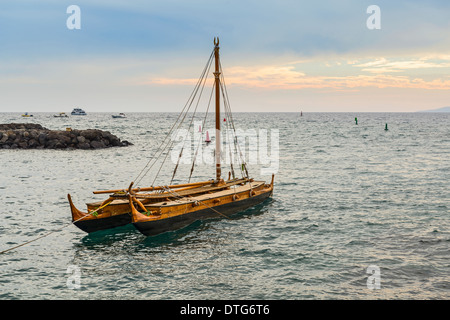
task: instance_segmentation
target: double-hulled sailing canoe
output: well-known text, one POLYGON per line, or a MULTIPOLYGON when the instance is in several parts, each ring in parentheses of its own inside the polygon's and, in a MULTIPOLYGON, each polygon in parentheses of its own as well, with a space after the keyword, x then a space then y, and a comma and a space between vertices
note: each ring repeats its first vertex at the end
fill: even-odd
MULTIPOLYGON (((241 153, 240 162, 238 166, 241 170, 241 178, 236 177, 233 165, 226 181, 222 178, 221 155, 221 141, 220 100, 221 92, 224 99, 224 105, 234 133, 234 126, 224 84, 219 57, 219 39, 215 37, 213 51, 194 91, 196 95, 201 85, 206 81, 206 76, 214 57, 215 67, 214 75, 215 107, 216 144, 215 153, 215 179, 200 182, 154 186, 141 188, 137 187, 133 188, 134 181, 125 189, 94 191, 94 194, 110 194, 106 200, 87 204, 87 212, 82 212, 76 208, 69 193, 68 198, 72 214, 72 222, 82 230, 89 233, 125 225, 131 223, 144 235, 151 236, 165 232, 179 229, 199 220, 222 217, 228 218, 232 215, 254 206, 272 196, 274 187, 274 174, 270 183, 263 181, 256 181, 249 177, 247 167, 241 153)), ((153 158, 135 180, 141 181, 155 163, 153 158)), ((162 155, 171 144, 163 141, 156 153, 162 155)), ((235 144, 235 151, 239 150, 236 137, 232 140, 235 144)), ((173 181, 178 167, 177 162, 172 177, 173 181)), ((189 108, 185 112, 184 116, 178 118, 184 120, 189 108)), ((192 105, 195 95, 191 95, 190 99, 192 105)), ((190 181, 194 167, 194 162, 191 169, 190 181)), ((173 132, 174 125, 168 135, 173 132)))

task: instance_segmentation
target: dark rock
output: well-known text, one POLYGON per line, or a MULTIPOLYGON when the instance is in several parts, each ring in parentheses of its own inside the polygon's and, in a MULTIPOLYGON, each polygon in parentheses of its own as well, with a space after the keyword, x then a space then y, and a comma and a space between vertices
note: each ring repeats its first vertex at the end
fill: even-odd
POLYGON ((2 133, 2 138, 0 139, 0 143, 5 143, 8 139, 8 134, 6 133, 2 133))
POLYGON ((48 131, 48 132, 47 136, 48 140, 54 140, 58 139, 58 135, 60 134, 60 131, 48 131))
POLYGON ((8 137, 7 140, 12 141, 14 141, 15 140, 17 135, 16 134, 14 131, 10 130, 6 132, 6 136, 8 137))
POLYGON ((66 145, 70 144, 72 141, 72 140, 68 134, 63 134, 65 133, 58 135, 58 140, 62 143, 66 145))
POLYGON ((28 142, 28 148, 35 148, 39 145, 38 141, 34 139, 30 139, 28 142))
POLYGON ((42 149, 46 148, 51 149, 97 149, 111 147, 128 146, 132 144, 127 141, 122 141, 116 136, 107 131, 95 129, 63 131, 61 130, 50 130, 45 128, 38 124, 12 124, 0 124, 0 148, 5 149, 14 149, 18 148, 25 149, 31 149, 33 148, 42 149))
POLYGON ((30 134, 30 139, 38 140, 39 134, 40 133, 36 130, 32 130, 28 133, 30 134))
POLYGON ((15 130, 30 130, 34 129, 39 130, 47 130, 44 128, 39 124, 19 123, 11 123, 9 124, 0 124, 0 131, 15 130))
POLYGON ((55 139, 50 140, 46 141, 45 146, 46 148, 51 149, 55 149, 55 144, 56 146, 57 140, 55 139))
POLYGON ((24 149, 28 148, 28 143, 25 141, 21 141, 23 142, 19 142, 18 145, 20 148, 24 149))
POLYGON ((97 149, 104 148, 106 147, 104 143, 101 141, 92 141, 90 144, 92 148, 97 149))
POLYGON ((62 149, 67 147, 67 145, 62 141, 56 141, 55 145, 54 146, 55 149, 62 149))
POLYGON ((90 144, 85 142, 83 143, 78 144, 78 148, 83 149, 90 149, 90 144))
POLYGON ((47 142, 48 138, 46 133, 41 133, 40 135, 39 133, 38 141, 40 145, 45 146, 46 142, 47 142))
POLYGON ((84 137, 89 140, 97 140, 100 134, 99 130, 93 129, 88 129, 86 130, 81 132, 80 135, 84 137))

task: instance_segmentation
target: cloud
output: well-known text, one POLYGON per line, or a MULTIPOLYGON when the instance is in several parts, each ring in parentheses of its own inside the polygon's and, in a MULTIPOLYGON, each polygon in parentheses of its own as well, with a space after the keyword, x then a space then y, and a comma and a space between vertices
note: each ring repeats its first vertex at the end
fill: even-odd
POLYGON ((408 70, 423 69, 429 69, 450 68, 450 59, 442 60, 438 62, 430 61, 426 58, 403 60, 389 60, 385 58, 381 58, 374 61, 358 64, 353 64, 354 68, 355 67, 361 68, 361 71, 366 71, 372 73, 383 73, 400 72, 404 72, 408 70))
MULTIPOLYGON (((352 61, 343 64, 340 60, 334 61, 303 61, 299 60, 291 63, 286 63, 279 65, 273 64, 250 66, 237 65, 226 68, 224 72, 227 85, 259 89, 263 88, 269 90, 329 89, 343 91, 366 87, 381 88, 409 88, 429 90, 450 90, 450 80, 447 75, 450 68, 450 59, 444 60, 442 56, 439 61, 432 57, 404 59, 388 58, 384 57, 362 62, 352 61), (425 72, 433 69, 432 78, 425 72), (310 74, 302 69, 313 70, 310 74), (440 73, 435 71, 442 69, 440 73)), ((167 77, 156 76, 138 79, 134 83, 142 85, 195 85, 198 79, 192 78, 167 77)))

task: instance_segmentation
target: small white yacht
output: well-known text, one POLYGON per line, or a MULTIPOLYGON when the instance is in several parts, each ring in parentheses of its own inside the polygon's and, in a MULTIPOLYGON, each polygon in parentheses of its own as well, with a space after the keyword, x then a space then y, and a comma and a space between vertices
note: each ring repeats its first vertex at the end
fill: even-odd
POLYGON ((119 115, 112 115, 113 118, 126 118, 125 114, 123 113, 119 113, 119 115))
POLYGON ((87 115, 85 111, 80 108, 74 108, 72 112, 71 111, 71 115, 87 115))

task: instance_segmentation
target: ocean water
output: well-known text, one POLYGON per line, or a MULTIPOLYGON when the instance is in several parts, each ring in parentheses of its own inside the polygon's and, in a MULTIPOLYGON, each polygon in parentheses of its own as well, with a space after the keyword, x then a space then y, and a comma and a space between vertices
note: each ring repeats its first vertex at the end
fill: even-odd
MULTIPOLYGON (((155 237, 144 237, 132 225, 89 235, 72 225, 66 194, 71 193, 76 205, 84 210, 84 203, 104 198, 91 194, 95 189, 126 188, 147 163, 178 114, 153 113, 129 114, 126 119, 113 119, 108 113, 91 113, 84 117, 55 118, 49 113, 37 113, 33 118, 22 119, 19 113, 0 113, 0 123, 34 122, 50 129, 91 128, 106 130, 135 145, 127 147, 96 150, 0 150, 0 251, 28 242, 48 233, 45 237, 0 255, 0 299, 243 299, 307 300, 318 299, 449 299, 450 292, 450 113, 303 113, 234 113, 236 128, 262 130, 278 133, 279 152, 275 178, 275 190, 271 199, 230 219, 214 219, 195 223, 187 228, 155 237), (390 130, 384 130, 386 122, 390 130)), ((250 174, 257 179, 271 180, 269 174, 262 175, 261 167, 268 166, 258 161, 250 165, 250 174)), ((194 178, 213 178, 213 168, 203 164, 198 166, 194 178)), ((163 169, 162 176, 168 178, 171 171, 163 169)), ((191 166, 182 165, 180 175, 191 166)), ((269 144, 274 145, 268 134, 269 144)))

